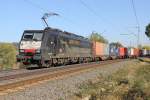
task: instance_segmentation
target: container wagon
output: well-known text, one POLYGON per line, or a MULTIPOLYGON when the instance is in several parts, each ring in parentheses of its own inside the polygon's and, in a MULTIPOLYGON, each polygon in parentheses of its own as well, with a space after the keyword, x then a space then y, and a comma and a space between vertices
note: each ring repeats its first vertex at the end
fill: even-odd
POLYGON ((148 52, 148 56, 150 57, 150 50, 146 51, 148 52))
POLYGON ((139 56, 142 57, 143 56, 142 51, 142 49, 139 49, 139 56))
POLYGON ((134 52, 134 48, 129 47, 128 50, 128 57, 130 58, 134 58, 135 57, 134 52))
POLYGON ((139 57, 140 53, 140 50, 138 48, 134 48, 134 56, 135 58, 139 57))
POLYGON ((118 46, 113 44, 109 44, 109 55, 111 59, 117 59, 119 54, 119 47, 118 46))
POLYGON ((147 49, 142 49, 142 55, 143 57, 148 56, 148 52, 149 53, 147 49))
POLYGON ((123 47, 119 47, 119 53, 118 51, 119 55, 119 59, 120 58, 122 59, 127 58, 127 48, 123 47))
POLYGON ((93 41, 92 43, 93 45, 92 50, 93 56, 101 58, 99 59, 101 60, 105 60, 109 59, 109 45, 104 43, 93 41))

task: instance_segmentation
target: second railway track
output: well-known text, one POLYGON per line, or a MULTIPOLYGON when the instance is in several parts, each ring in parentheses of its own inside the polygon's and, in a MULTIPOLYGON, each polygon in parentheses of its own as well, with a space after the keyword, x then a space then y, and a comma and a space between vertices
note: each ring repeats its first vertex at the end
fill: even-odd
POLYGON ((114 60, 104 61, 96 63, 91 63, 79 64, 64 66, 55 68, 43 69, 37 71, 33 71, 24 73, 16 74, 13 75, 0 77, 0 83, 2 83, 4 84, 0 84, 0 92, 4 92, 8 90, 17 88, 18 87, 22 87, 24 86, 33 84, 41 81, 54 79, 57 78, 62 77, 68 75, 75 74, 86 70, 95 68, 99 67, 103 67, 101 66, 111 64, 119 62, 124 61, 123 59, 118 59, 120 60, 114 60), (7 81, 5 84, 5 82, 3 83, 3 81, 7 81), (17 80, 18 81, 13 81, 13 80, 17 80))

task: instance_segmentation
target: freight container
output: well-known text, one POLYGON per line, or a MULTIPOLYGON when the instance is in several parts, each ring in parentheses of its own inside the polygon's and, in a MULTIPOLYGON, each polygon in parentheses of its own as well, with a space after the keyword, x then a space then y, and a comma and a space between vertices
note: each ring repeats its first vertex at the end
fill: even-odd
POLYGON ((109 44, 103 44, 104 46, 103 45, 104 49, 104 55, 107 55, 108 57, 109 53, 109 44))
POLYGON ((117 45, 110 44, 109 47, 109 57, 110 55, 111 59, 115 59, 118 58, 119 54, 119 47, 115 46, 117 45))
POLYGON ((134 48, 128 48, 128 57, 131 57, 129 58, 134 57, 134 48))
POLYGON ((134 48, 134 55, 135 57, 139 57, 139 53, 140 53, 138 48, 134 48))
POLYGON ((119 58, 126 58, 127 56, 127 48, 123 47, 119 47, 119 58))
POLYGON ((149 56, 150 52, 150 50, 145 50, 147 51, 146 54, 147 52, 146 56, 149 56))
POLYGON ((125 58, 129 57, 128 56, 128 48, 125 48, 125 58))
POLYGON ((99 56, 103 55, 104 50, 103 49, 103 44, 99 42, 93 42, 93 55, 95 56, 99 56))
POLYGON ((141 58, 142 54, 142 49, 139 49, 139 55, 141 58))
POLYGON ((142 49, 142 56, 147 56, 148 54, 148 50, 146 49, 142 49))
POLYGON ((100 57, 101 60, 104 60, 108 58, 109 56, 109 45, 104 43, 97 42, 93 42, 92 52, 94 56, 99 57, 100 57))
POLYGON ((147 50, 147 56, 150 56, 150 50, 147 50))
POLYGON ((103 52, 104 50, 104 55, 102 59, 105 60, 110 59, 109 56, 109 44, 107 44, 103 43, 103 48, 104 46, 103 50, 104 48, 103 52))

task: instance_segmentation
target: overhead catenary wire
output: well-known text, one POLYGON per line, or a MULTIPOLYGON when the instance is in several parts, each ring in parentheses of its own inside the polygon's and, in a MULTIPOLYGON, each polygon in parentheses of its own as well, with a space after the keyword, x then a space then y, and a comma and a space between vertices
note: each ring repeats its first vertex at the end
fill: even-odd
MULTIPOLYGON (((30 0, 22 0, 24 1, 31 5, 32 6, 38 9, 42 12, 44 13, 47 12, 53 13, 54 12, 49 12, 51 11, 47 9, 34 2, 30 0)), ((77 24, 70 19, 67 18, 63 16, 59 15, 59 17, 66 21, 67 22, 68 22, 74 25, 79 26, 77 24)), ((87 5, 81 0, 81 3, 95 15, 98 17, 100 17, 92 8, 88 7, 88 5, 87 5)), ((102 18, 99 18, 103 20, 105 19, 101 17, 102 18)))
MULTIPOLYGON (((30 0, 22 0, 25 2, 29 4, 37 9, 39 9, 39 11, 43 14, 44 13, 45 15, 45 12, 53 13, 55 13, 43 7, 37 3, 34 2, 30 0)), ((41 19, 43 20, 44 24, 45 27, 45 23, 48 28, 48 23, 45 21, 47 20, 42 17, 41 19)))
MULTIPOLYGON (((79 0, 81 4, 85 7, 92 13, 102 21, 109 24, 110 26, 111 24, 113 28, 114 27, 114 23, 112 23, 107 19, 103 17, 98 15, 95 11, 94 9, 93 9, 82 0, 79 0)), ((139 24, 138 18, 136 13, 135 6, 134 8, 136 19, 138 23, 138 26, 139 24)), ((122 28, 127 30, 127 28, 125 27, 122 28)), ((116 27, 118 28, 117 25, 116 27)), ((132 1, 133 1, 134 0, 132 0, 132 1)))
POLYGON ((99 16, 99 15, 93 8, 86 4, 83 0, 79 0, 82 5, 88 9, 91 13, 97 17, 99 21, 106 23, 110 25, 112 25, 113 28, 114 24, 112 23, 107 19, 101 16, 99 16))
POLYGON ((135 27, 138 29, 137 40, 137 48, 139 44, 140 45, 139 41, 140 37, 140 24, 138 19, 137 12, 135 6, 134 0, 131 0, 131 4, 133 11, 136 21, 137 26, 135 27))
MULTIPOLYGON (((42 14, 46 12, 51 13, 55 13, 53 10, 53 12, 46 8, 41 6, 41 5, 30 0, 22 0, 34 7, 38 9, 39 9, 42 14)), ((80 27, 79 26, 79 25, 71 19, 67 17, 63 16, 61 15, 63 14, 56 12, 59 14, 59 18, 60 18, 65 21, 65 22, 69 24, 69 25, 66 26, 70 26, 71 23, 71 27, 72 25, 78 29, 82 28, 80 27)), ((43 26, 45 26, 45 24, 44 22, 43 26)), ((48 26, 48 22, 47 25, 46 26, 48 26)), ((43 22, 43 21, 42 20, 42 22, 43 22)))
MULTIPOLYGON (((45 8, 46 7, 43 7, 40 5, 30 0, 22 0, 34 7, 38 9, 43 13, 47 12, 50 13, 55 13, 51 11, 50 10, 45 8)), ((60 14, 59 13, 59 17, 63 19, 65 21, 74 25, 75 25, 77 24, 73 22, 72 20, 65 17, 60 14)), ((79 25, 77 25, 77 26, 78 26, 79 25)))
MULTIPOLYGON (((89 11, 98 17, 100 16, 92 9, 92 8, 87 5, 84 1, 80 0, 81 4, 86 7, 89 11)), ((102 19, 104 18, 99 18, 102 19)))
POLYGON ((134 0, 131 0, 131 4, 133 9, 134 15, 136 19, 137 26, 140 26, 138 18, 137 13, 134 2, 134 0))
MULTIPOLYGON (((115 27, 113 23, 112 23, 108 20, 99 15, 97 12, 88 5, 82 0, 80 0, 81 4, 88 9, 91 13, 97 17, 99 21, 106 23, 110 25, 112 26, 110 27, 115 27)), ((40 4, 36 3, 31 0, 22 0, 24 1, 32 6, 33 6, 38 9, 43 13, 48 12, 50 12, 50 10, 46 8, 41 6, 40 4)), ((75 25, 75 28, 77 26, 78 27, 77 23, 76 23, 70 19, 66 18, 68 17, 62 16, 61 13, 59 17, 63 19, 65 21, 73 25, 75 25)), ((116 29, 118 29, 117 27, 116 29)))
POLYGON ((102 22, 106 24, 106 23, 112 26, 113 28, 114 26, 110 21, 106 19, 101 16, 100 17, 98 13, 97 15, 97 12, 83 1, 84 0, 79 0, 82 5, 86 8, 88 9, 86 10, 88 10, 94 15, 98 18, 99 23, 101 24, 102 22))
POLYGON ((34 1, 28 0, 22 0, 25 2, 38 9, 43 12, 48 11, 50 10, 47 9, 42 7, 38 4, 33 2, 34 1))
MULTIPOLYGON (((139 41, 140 39, 140 25, 137 14, 135 7, 134 2, 135 1, 131 0, 134 13, 134 15, 136 19, 137 27, 136 28, 138 29, 137 42, 137 48, 140 43, 139 41)), ((113 28, 114 26, 115 25, 111 23, 107 20, 98 15, 95 11, 82 0, 80 0, 81 4, 84 6, 92 13, 100 19, 104 21, 106 23, 107 21, 107 23, 112 25, 113 28)), ((126 29, 126 28, 125 27, 125 29, 126 29)))
MULTIPOLYGON (((82 5, 88 9, 86 10, 88 10, 94 15, 98 18, 98 20, 106 24, 106 23, 110 26, 115 28, 113 29, 117 29, 115 30, 119 31, 117 30, 121 28, 119 26, 121 25, 117 25, 117 26, 109 20, 97 14, 97 12, 91 7, 82 0, 79 0, 82 5)), ((126 30, 128 29, 125 27, 123 25, 121 29, 126 30)))

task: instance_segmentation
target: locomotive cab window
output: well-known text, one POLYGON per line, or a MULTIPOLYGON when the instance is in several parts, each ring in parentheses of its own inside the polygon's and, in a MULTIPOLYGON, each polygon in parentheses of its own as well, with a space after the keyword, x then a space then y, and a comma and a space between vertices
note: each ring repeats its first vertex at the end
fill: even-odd
POLYGON ((43 36, 43 33, 24 33, 23 38, 23 40, 30 40, 37 41, 41 41, 43 36))
POLYGON ((23 40, 31 40, 33 37, 33 33, 24 33, 23 40))
POLYGON ((41 41, 42 39, 43 33, 34 33, 33 40, 41 41))

